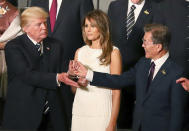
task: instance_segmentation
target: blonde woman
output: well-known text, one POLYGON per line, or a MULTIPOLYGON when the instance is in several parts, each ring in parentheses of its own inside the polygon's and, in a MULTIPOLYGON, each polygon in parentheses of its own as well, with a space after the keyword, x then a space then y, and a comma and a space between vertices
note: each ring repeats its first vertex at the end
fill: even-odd
MULTIPOLYGON (((116 131, 116 124, 120 106, 120 90, 114 90, 92 86, 89 84, 85 87, 77 88, 73 105, 72 126, 72 131, 116 131)), ((121 58, 119 49, 113 46, 110 36, 109 21, 107 15, 103 12, 99 10, 95 10, 88 13, 84 19, 82 26, 83 38, 86 44, 86 45, 78 49, 75 54, 75 60, 77 60, 89 68, 95 71, 113 74, 121 74, 121 58)))

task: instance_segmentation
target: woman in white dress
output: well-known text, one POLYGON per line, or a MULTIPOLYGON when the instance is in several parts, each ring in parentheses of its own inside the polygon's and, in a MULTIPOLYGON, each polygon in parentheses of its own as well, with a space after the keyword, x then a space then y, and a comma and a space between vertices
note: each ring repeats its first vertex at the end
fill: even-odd
MULTIPOLYGON (((73 105, 72 126, 72 131, 116 131, 116 124, 120 106, 120 90, 114 90, 92 86, 91 87, 90 83, 85 87, 77 88, 73 105)), ((108 73, 115 74, 121 74, 121 57, 118 48, 114 47, 111 40, 110 35, 109 21, 107 15, 103 12, 99 10, 90 11, 86 16, 82 25, 82 29, 84 41, 85 41, 86 45, 82 47, 77 50, 75 56, 75 60, 77 60, 89 68, 95 71, 108 73)))

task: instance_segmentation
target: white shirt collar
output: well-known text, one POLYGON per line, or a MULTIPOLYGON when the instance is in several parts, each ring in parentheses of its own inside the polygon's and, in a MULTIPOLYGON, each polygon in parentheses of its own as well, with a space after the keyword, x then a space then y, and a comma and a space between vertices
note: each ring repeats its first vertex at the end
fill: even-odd
POLYGON ((29 39, 33 42, 34 46, 35 45, 39 42, 37 42, 27 35, 29 39))
POLYGON ((128 7, 127 16, 129 12, 132 5, 135 5, 136 9, 134 10, 135 18, 135 23, 137 19, 145 3, 145 0, 144 0, 139 4, 133 4, 131 0, 128 0, 128 7))
POLYGON ((150 61, 155 63, 155 68, 154 72, 153 77, 154 78, 160 69, 161 67, 165 62, 168 58, 169 57, 169 53, 168 51, 165 55, 158 59, 154 61, 155 60, 152 60, 150 61))
MULTIPOLYGON (((43 52, 44 48, 43 45, 43 41, 39 42, 41 43, 40 46, 40 53, 41 51, 40 55, 42 55, 44 51, 43 52)), ((30 40, 31 40, 34 45, 38 44, 36 43, 40 44, 27 35, 30 40)))
POLYGON ((156 66, 157 67, 161 67, 168 58, 169 57, 169 53, 168 51, 165 55, 158 59, 154 60, 151 61, 155 61, 154 62, 156 66))

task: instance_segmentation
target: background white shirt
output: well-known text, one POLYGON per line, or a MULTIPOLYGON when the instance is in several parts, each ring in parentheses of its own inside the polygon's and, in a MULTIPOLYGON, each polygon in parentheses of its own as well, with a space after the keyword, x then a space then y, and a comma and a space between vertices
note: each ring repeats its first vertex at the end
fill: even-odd
MULTIPOLYGON (((57 12, 56 16, 57 18, 58 14, 62 1, 63 0, 57 0, 57 12)), ((53 1, 53 0, 49 0, 49 12, 53 1)))
POLYGON ((137 19, 145 3, 145 0, 144 0, 139 4, 133 4, 131 0, 128 0, 128 7, 127 16, 129 12, 132 5, 135 5, 136 9, 134 11, 135 19, 135 23, 137 19))

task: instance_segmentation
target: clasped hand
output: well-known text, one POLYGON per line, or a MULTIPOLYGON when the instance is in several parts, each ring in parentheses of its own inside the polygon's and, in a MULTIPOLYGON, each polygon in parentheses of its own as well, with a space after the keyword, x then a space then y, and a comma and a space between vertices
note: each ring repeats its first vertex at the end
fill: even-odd
POLYGON ((74 60, 71 60, 69 64, 68 77, 74 81, 76 81, 80 86, 85 87, 88 85, 88 81, 86 80, 87 68, 79 62, 74 60))

